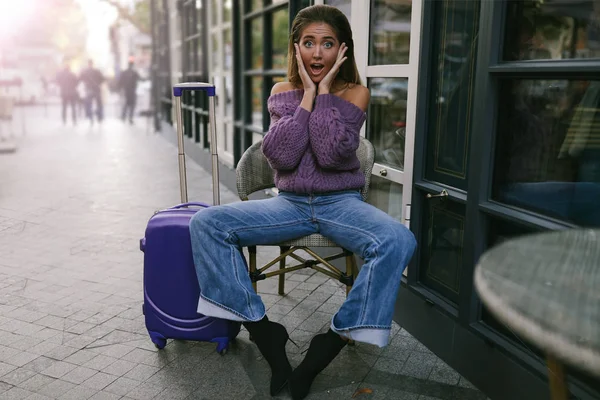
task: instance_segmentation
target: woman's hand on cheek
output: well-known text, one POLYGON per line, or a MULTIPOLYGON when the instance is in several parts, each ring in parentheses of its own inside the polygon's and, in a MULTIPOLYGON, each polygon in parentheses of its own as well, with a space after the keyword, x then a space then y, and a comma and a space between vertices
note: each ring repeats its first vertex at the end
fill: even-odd
POLYGON ((295 55, 297 60, 298 70, 299 75, 302 81, 303 87, 305 92, 311 91, 316 94, 316 86, 310 77, 306 69, 302 60, 300 53, 299 45, 296 43, 294 44, 295 50, 295 55))
POLYGON ((345 43, 342 43, 338 51, 337 57, 335 63, 325 77, 320 81, 318 88, 318 94, 328 94, 342 64, 348 58, 344 56, 348 48, 345 43))

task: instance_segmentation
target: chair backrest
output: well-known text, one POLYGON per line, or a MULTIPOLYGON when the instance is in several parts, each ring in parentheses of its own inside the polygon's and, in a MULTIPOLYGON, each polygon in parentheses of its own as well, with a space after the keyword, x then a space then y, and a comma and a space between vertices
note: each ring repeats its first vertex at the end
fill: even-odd
MULTIPOLYGON (((271 188, 275 186, 273 172, 262 150, 262 140, 255 143, 245 151, 237 165, 236 172, 236 181, 238 193, 241 200, 247 200, 250 194, 260 190, 271 188)), ((360 169, 364 173, 365 179, 365 185, 360 192, 363 200, 367 200, 375 154, 373 146, 366 138, 362 137, 356 153, 361 165, 360 169)))

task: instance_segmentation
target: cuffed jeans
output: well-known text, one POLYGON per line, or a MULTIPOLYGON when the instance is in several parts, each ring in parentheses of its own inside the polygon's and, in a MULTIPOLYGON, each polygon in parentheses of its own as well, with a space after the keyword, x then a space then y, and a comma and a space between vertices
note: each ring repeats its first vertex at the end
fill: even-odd
POLYGON ((348 338, 382 347, 388 344, 394 308, 402 274, 416 247, 416 241, 412 233, 402 224, 384 212, 363 201, 358 191, 345 191, 319 195, 302 195, 284 192, 271 199, 239 202, 205 209, 198 212, 191 220, 190 227, 193 254, 201 293, 197 312, 205 315, 240 321, 257 321, 265 317, 265 307, 259 295, 254 292, 242 251, 243 247, 258 245, 270 245, 315 233, 319 233, 359 256, 365 261, 347 298, 333 318, 331 324, 332 330, 348 338))

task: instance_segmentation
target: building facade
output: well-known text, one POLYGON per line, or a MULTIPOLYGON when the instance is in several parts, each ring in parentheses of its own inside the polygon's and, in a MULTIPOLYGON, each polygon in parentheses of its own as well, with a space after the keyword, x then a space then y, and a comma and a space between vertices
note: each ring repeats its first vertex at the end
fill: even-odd
MULTIPOLYGON (((396 321, 492 399, 548 399, 547 371, 543 354, 497 321, 483 306, 473 288, 473 273, 477 260, 486 249, 508 238, 540 231, 600 226, 600 1, 596 0, 244 0, 152 0, 153 53, 152 70, 156 130, 175 141, 171 85, 183 81, 205 81, 217 85, 217 134, 223 184, 235 188, 234 167, 245 149, 264 135, 270 125, 266 102, 273 83, 286 79, 288 29, 297 11, 312 4, 331 4, 345 12, 353 28, 357 65, 364 84, 370 88, 371 101, 362 133, 375 145, 376 157, 369 202, 408 225, 420 243, 398 298, 396 321)), ((207 102, 204 95, 184 94, 184 131, 189 140, 188 153, 203 165, 210 167, 207 102)), ((569 371, 570 391, 578 399, 600 398, 597 382, 574 368, 569 371)))

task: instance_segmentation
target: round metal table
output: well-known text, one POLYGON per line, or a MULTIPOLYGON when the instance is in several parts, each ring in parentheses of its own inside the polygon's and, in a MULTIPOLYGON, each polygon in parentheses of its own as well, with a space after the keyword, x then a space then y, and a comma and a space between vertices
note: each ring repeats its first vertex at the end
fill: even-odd
POLYGON ((546 353, 552 399, 567 399, 568 395, 562 363, 569 364, 600 378, 600 230, 586 229, 575 229, 537 234, 509 240, 484 253, 475 270, 474 281, 475 287, 482 301, 496 318, 508 326, 523 338, 534 344, 546 353))

